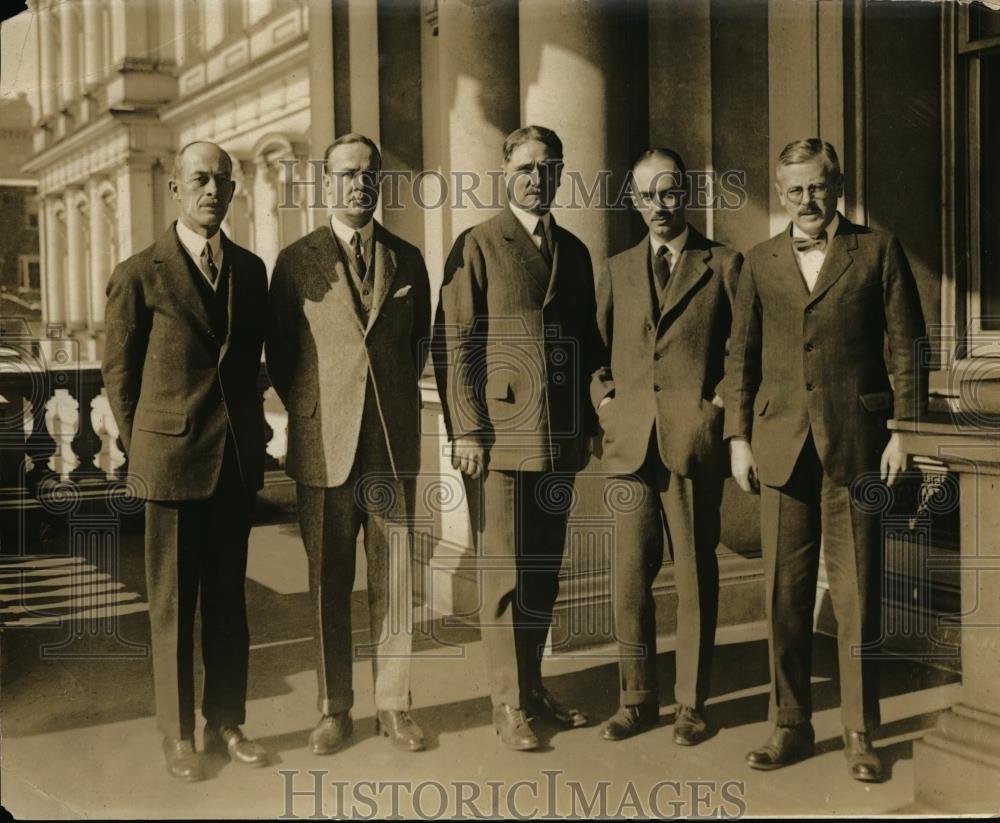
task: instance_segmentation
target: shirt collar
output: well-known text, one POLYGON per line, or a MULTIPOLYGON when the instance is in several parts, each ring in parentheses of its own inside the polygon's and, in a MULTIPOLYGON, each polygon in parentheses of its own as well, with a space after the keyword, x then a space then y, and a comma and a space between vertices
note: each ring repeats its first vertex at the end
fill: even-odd
POLYGON ((202 253, 206 243, 211 250, 213 261, 217 266, 221 266, 222 252, 221 238, 222 234, 221 229, 207 239, 189 228, 179 219, 176 223, 176 232, 180 242, 195 262, 200 266, 202 253))
POLYGON ((363 245, 367 245, 373 236, 374 226, 374 220, 369 220, 365 225, 358 229, 348 225, 337 218, 335 214, 331 214, 330 219, 330 225, 336 237, 345 245, 350 246, 355 231, 360 232, 363 245))
POLYGON ((669 249, 673 261, 677 261, 685 246, 689 235, 689 226, 685 225, 681 233, 669 241, 665 243, 650 232, 651 249, 654 257, 661 246, 665 246, 669 249))
MULTIPOLYGON (((839 213, 836 213, 825 229, 828 241, 835 237, 838 229, 840 220, 839 213)), ((812 239, 809 235, 804 232, 793 222, 792 225, 792 238, 812 239)))
POLYGON ((530 236, 534 236, 535 230, 539 219, 542 221, 547 240, 551 240, 551 213, 547 212, 541 217, 524 210, 511 205, 511 210, 518 221, 525 229, 530 236))

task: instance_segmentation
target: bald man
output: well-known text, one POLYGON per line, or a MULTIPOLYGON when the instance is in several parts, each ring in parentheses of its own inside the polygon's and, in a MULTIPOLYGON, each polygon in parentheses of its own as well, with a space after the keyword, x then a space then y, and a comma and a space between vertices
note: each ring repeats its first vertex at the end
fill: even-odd
POLYGON ((257 380, 268 317, 266 272, 262 260, 225 237, 220 228, 234 192, 229 155, 213 143, 195 142, 178 151, 168 189, 181 210, 178 218, 155 244, 116 266, 108 286, 106 350, 102 370, 106 390, 129 461, 130 481, 146 499, 145 558, 152 641, 156 711, 168 773, 182 781, 196 781, 205 775, 194 742, 193 630, 196 604, 201 601, 202 643, 205 677, 202 711, 206 721, 203 746, 248 766, 263 766, 268 758, 261 746, 246 739, 240 728, 245 718, 249 639, 244 592, 248 540, 255 495, 263 483, 264 418, 257 380))

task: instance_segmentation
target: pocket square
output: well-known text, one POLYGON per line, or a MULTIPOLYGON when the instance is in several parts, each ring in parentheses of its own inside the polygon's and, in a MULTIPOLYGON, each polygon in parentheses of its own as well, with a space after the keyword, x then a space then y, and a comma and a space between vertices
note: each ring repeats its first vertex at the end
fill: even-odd
POLYGON ((404 297, 409 293, 412 288, 412 285, 406 285, 395 292, 393 295, 394 298, 400 298, 404 297))

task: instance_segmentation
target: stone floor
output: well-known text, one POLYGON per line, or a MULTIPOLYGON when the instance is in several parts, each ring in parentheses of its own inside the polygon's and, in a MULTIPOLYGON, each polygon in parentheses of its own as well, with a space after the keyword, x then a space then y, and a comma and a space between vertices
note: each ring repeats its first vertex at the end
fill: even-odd
MULTIPOLYGON (((744 754, 767 736, 767 651, 758 626, 721 635, 709 713, 719 732, 699 747, 679 748, 671 742, 673 655, 666 641, 659 658, 663 707, 660 727, 620 744, 602 741, 597 725, 568 732, 541 726, 541 749, 518 754, 499 747, 491 728, 478 633, 474 628, 425 624, 417 640, 412 672, 413 713, 429 734, 427 752, 402 754, 374 735, 370 666, 364 660, 355 664, 355 733, 347 748, 329 757, 313 757, 304 745, 316 718, 312 631, 305 588, 305 560, 293 525, 273 523, 254 530, 248 574, 252 642, 247 732, 270 750, 274 763, 256 771, 218 760, 210 761, 210 779, 198 784, 178 784, 165 775, 154 720, 140 544, 134 538, 124 541, 116 568, 95 568, 92 573, 121 584, 121 611, 114 619, 85 603, 66 602, 59 610, 17 610, 14 594, 39 591, 63 574, 59 559, 33 567, 29 578, 8 564, 0 565, 0 616, 4 616, 0 802, 17 818, 221 818, 443 816, 621 816, 886 814, 907 807, 913 796, 912 743, 955 698, 955 676, 904 660, 887 661, 883 667, 883 725, 877 741, 890 777, 883 785, 862 785, 848 778, 840 742, 835 648, 827 637, 815 640, 814 686, 818 751, 814 759, 774 773, 755 772, 744 765, 744 754), (39 619, 31 625, 10 626, 12 617, 39 619)), ((609 650, 592 651, 546 660, 549 688, 601 721, 613 712, 617 701, 617 669, 609 650)), ((355 626, 363 625, 365 592, 355 589, 355 626)))

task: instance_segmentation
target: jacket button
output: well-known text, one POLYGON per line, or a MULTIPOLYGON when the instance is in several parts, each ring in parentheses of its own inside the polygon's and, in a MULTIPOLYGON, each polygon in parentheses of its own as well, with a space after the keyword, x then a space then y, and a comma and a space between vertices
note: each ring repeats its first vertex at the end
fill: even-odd
POLYGON ((813 306, 808 306, 805 310, 806 315, 807 314, 811 314, 815 311, 813 306))
POLYGON ((806 343, 803 349, 807 352, 812 352, 814 348, 813 344, 811 343, 806 343))
POLYGON ((647 321, 645 325, 645 329, 650 332, 653 328, 653 326, 651 322, 647 321))
POLYGON ((655 360, 659 360, 661 359, 661 355, 658 353, 654 353, 653 358, 655 360))
POLYGON ((805 387, 807 391, 813 391, 815 387, 813 383, 807 383, 805 387))
POLYGON ((654 384, 654 390, 655 392, 659 392, 661 390, 661 386, 658 384, 654 384))

